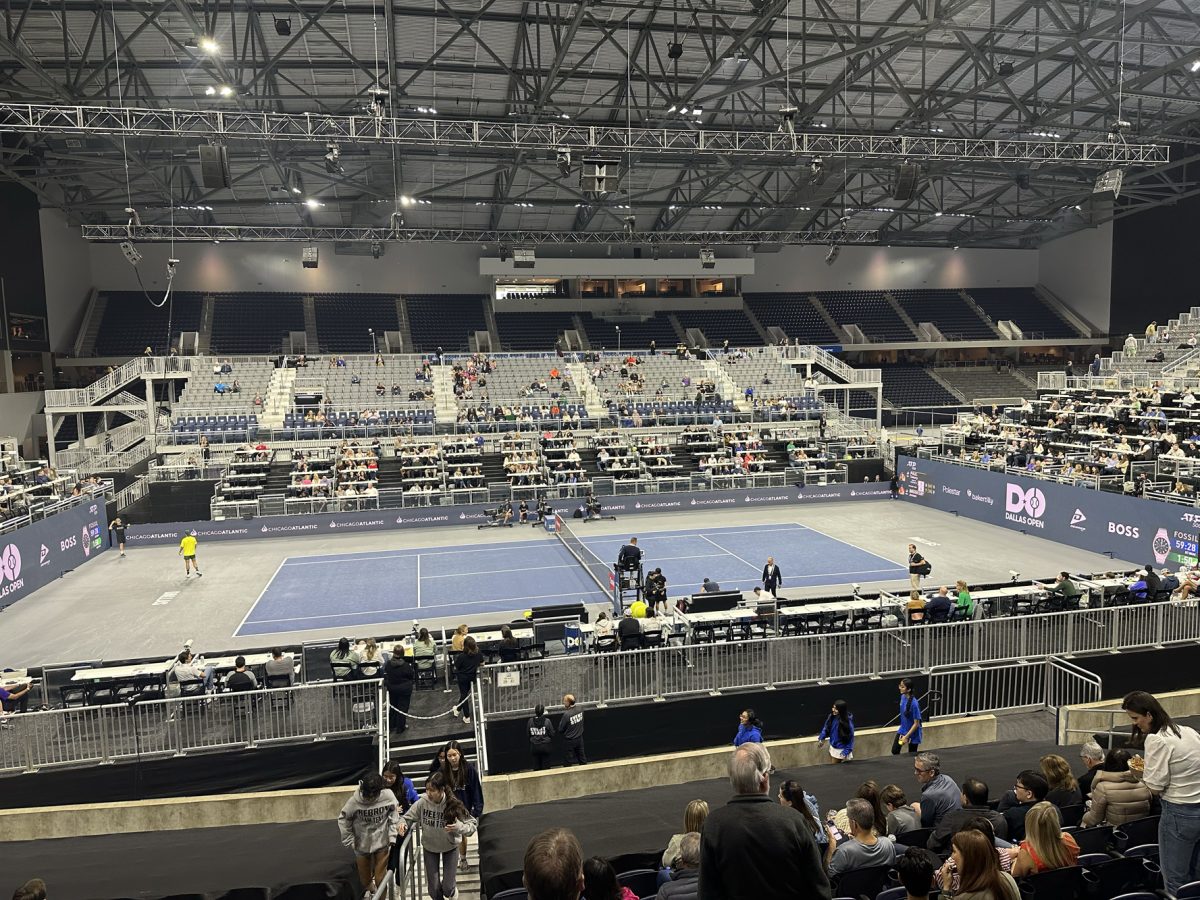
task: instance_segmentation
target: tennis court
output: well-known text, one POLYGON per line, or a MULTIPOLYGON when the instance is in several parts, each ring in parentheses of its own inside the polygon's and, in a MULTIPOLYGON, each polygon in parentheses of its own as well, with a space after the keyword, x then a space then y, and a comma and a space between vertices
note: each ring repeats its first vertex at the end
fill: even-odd
MULTIPOLYGON (((604 603, 609 598, 573 553, 589 559, 591 555, 576 548, 574 553, 552 535, 539 533, 536 539, 511 543, 480 542, 468 545, 285 558, 233 636, 261 635, 329 628, 350 628, 405 620, 512 612, 514 616, 532 606, 563 602, 604 603)), ((749 589, 755 585, 767 554, 772 554, 783 571, 785 588, 893 580, 905 577, 906 567, 802 525, 788 523, 752 526, 637 533, 649 569, 660 565, 668 579, 670 594, 695 592, 706 576, 728 589, 749 589)), ((587 535, 585 525, 574 524, 583 546, 601 560, 612 560, 628 536, 587 535)))

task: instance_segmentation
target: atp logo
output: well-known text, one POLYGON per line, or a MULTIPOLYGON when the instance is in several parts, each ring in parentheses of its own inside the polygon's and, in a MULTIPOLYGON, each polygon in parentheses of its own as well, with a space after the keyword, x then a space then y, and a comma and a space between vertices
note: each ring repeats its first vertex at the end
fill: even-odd
POLYGON ((0 583, 6 580, 16 582, 20 576, 22 562, 19 548, 14 544, 8 544, 0 555, 0 583))

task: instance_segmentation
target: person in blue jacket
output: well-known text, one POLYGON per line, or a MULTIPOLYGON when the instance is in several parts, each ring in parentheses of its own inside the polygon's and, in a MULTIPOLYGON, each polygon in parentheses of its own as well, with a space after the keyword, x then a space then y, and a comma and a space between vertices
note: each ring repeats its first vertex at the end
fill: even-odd
POLYGON ((907 744, 909 753, 918 753, 922 738, 922 713, 919 702, 913 691, 913 679, 906 677, 900 680, 898 687, 900 693, 899 726, 893 742, 892 755, 898 755, 901 751, 901 747, 907 744))
POLYGON ((839 699, 833 705, 818 736, 818 747, 828 744, 828 753, 838 763, 853 759, 855 732, 852 716, 849 712, 847 702, 839 699))
POLYGON ((381 773, 384 781, 384 787, 392 791, 399 801, 401 813, 406 812, 419 798, 411 779, 406 777, 399 763, 395 760, 389 760, 384 766, 381 773))
POLYGON ((756 718, 753 709, 745 709, 740 713, 738 730, 733 742, 734 747, 747 743, 762 743, 762 722, 756 718))

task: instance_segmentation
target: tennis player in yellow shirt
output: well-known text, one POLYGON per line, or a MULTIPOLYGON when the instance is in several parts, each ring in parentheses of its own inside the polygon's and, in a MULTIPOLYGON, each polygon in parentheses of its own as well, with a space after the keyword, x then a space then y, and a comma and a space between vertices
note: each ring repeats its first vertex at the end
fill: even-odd
POLYGON ((181 540, 180 545, 179 554, 182 555, 185 563, 185 578, 190 576, 191 572, 194 568, 196 576, 203 577, 196 562, 196 555, 197 539, 194 531, 185 533, 181 540))

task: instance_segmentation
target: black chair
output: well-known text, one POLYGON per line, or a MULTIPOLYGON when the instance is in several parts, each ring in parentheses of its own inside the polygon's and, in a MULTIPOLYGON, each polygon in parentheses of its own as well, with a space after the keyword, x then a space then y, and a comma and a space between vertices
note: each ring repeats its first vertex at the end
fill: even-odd
POLYGON ((82 684, 67 684, 59 687, 61 703, 64 708, 76 706, 82 707, 88 705, 88 690, 86 685, 82 684))
POLYGON ((1183 885, 1178 891, 1176 895, 1177 900, 1200 900, 1200 880, 1183 885))
POLYGON ((179 680, 180 697, 183 698, 204 696, 205 692, 205 684, 203 679, 179 680))
POLYGON ((1161 900, 1159 894, 1152 892, 1131 892, 1112 898, 1112 900, 1161 900))
POLYGON ((619 647, 617 640, 615 636, 607 635, 609 636, 600 637, 595 640, 593 647, 593 652, 601 653, 618 651, 619 647))
POLYGON ((1150 816, 1124 823, 1118 828, 1113 830, 1113 842, 1118 851, 1124 852, 1125 848, 1148 844, 1157 842, 1158 838, 1159 816, 1150 816))
POLYGON ((1112 858, 1107 856, 1104 861, 1083 865, 1093 878, 1093 892, 1096 897, 1107 898, 1134 891, 1153 890, 1157 885, 1160 871, 1158 865, 1151 860, 1133 857, 1112 858))
POLYGON ((627 888, 638 897, 654 896, 657 892, 657 871, 652 869, 636 869, 617 874, 618 884, 627 888))
POLYGON ((527 890, 523 887, 518 887, 505 890, 491 896, 490 900, 527 900, 527 890))
POLYGON ((1079 825, 1085 811, 1083 804, 1076 804, 1059 807, 1059 812, 1061 824, 1065 827, 1079 825))
POLYGON ((117 684, 114 682, 97 682, 92 685, 88 693, 88 705, 94 706, 111 704, 116 702, 116 692, 117 684))
POLYGON ((839 876, 833 892, 835 896, 857 898, 864 897, 873 899, 882 891, 887 884, 890 866, 878 866, 848 871, 839 876))
POLYGON ((1070 900, 1080 896, 1084 884, 1083 869, 1077 865, 1043 872, 1027 876, 1021 879, 1019 883, 1023 900, 1070 900))
POLYGON ((1156 861, 1159 859, 1159 845, 1156 843, 1146 843, 1127 848, 1123 851, 1123 855, 1129 858, 1148 859, 1156 861))
POLYGON ((1106 853, 1112 843, 1114 827, 1107 825, 1099 825, 1085 828, 1065 827, 1063 831, 1072 835, 1078 845, 1081 854, 1106 853))
POLYGON ((928 840, 932 833, 933 828, 917 828, 903 833, 896 836, 895 841, 898 845, 909 847, 926 847, 928 840))

